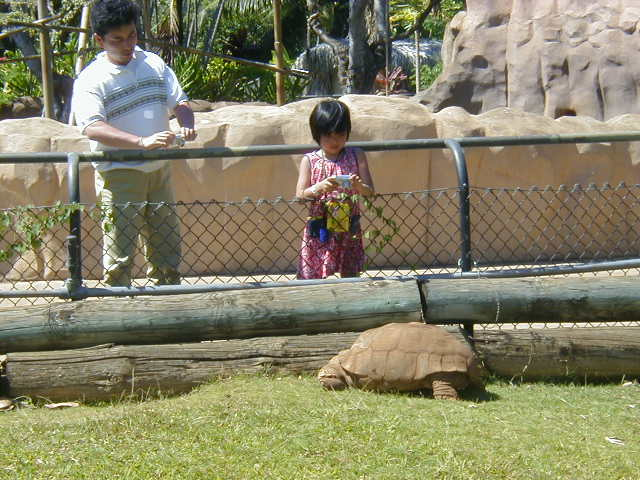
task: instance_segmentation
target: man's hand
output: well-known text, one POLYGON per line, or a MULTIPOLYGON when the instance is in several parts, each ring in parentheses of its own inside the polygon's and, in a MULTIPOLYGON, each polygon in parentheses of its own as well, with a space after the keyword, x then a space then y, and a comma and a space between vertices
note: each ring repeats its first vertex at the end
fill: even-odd
POLYGON ((154 150, 160 148, 166 148, 172 146, 175 138, 175 134, 170 131, 164 131, 145 137, 140 137, 139 142, 140 147, 145 150, 154 150))
POLYGON ((183 138, 187 141, 192 141, 196 139, 197 135, 195 128, 181 127, 180 133, 182 134, 183 138))

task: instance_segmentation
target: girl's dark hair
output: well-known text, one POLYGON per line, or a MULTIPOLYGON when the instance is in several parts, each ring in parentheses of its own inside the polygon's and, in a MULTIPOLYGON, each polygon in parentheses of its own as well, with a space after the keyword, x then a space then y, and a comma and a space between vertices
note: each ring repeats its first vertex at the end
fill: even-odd
POLYGON ((140 13, 139 8, 136 4, 129 0, 96 0, 93 5, 91 12, 91 21, 92 31, 102 37, 112 30, 126 25, 137 24, 140 13))
POLYGON ((326 100, 317 104, 311 113, 309 122, 312 135, 315 141, 320 145, 320 139, 322 135, 327 135, 333 133, 346 133, 348 139, 351 129, 350 111, 347 106, 342 102, 337 100, 326 100))

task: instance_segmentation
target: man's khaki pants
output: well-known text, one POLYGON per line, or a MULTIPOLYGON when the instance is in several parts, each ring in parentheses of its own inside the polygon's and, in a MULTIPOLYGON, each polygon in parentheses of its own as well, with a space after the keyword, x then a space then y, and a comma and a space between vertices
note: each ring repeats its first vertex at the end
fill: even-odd
POLYGON ((103 234, 103 264, 105 271, 105 283, 112 286, 130 286, 134 256, 139 236, 142 242, 144 256, 148 263, 147 276, 155 281, 155 285, 180 284, 180 278, 178 270, 181 256, 180 233, 180 225, 173 207, 174 200, 171 182, 171 165, 167 164, 151 173, 132 169, 117 169, 95 173, 96 192, 101 203, 103 218, 102 222, 103 234))

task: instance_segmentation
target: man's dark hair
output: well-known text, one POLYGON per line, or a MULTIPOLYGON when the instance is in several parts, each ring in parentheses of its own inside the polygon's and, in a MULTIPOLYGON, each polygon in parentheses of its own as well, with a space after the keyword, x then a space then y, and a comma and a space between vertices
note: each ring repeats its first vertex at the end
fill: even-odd
POLYGON ((93 32, 102 37, 112 30, 132 23, 137 25, 140 13, 139 7, 130 0, 96 0, 92 6, 91 15, 91 24, 93 32))
POLYGON ((320 139, 322 135, 327 135, 333 133, 346 133, 348 139, 351 129, 350 113, 348 108, 343 102, 336 100, 326 100, 317 104, 311 113, 309 122, 312 135, 315 141, 320 145, 320 139))

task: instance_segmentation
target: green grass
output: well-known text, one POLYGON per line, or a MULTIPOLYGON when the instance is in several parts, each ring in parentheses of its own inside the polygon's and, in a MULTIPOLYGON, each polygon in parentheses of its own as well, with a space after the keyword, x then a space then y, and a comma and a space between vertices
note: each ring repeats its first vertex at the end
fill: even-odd
POLYGON ((376 394, 359 391, 324 392, 313 377, 242 375, 213 382, 188 395, 140 402, 122 402, 60 410, 28 408, 0 414, 0 429, 3 446, 0 452, 0 479, 464 479, 640 479, 640 386, 602 385, 516 384, 494 381, 488 385, 489 395, 483 400, 471 397, 458 402, 439 401, 415 395, 376 394), (611 444, 605 437, 619 437, 625 445, 611 444))

